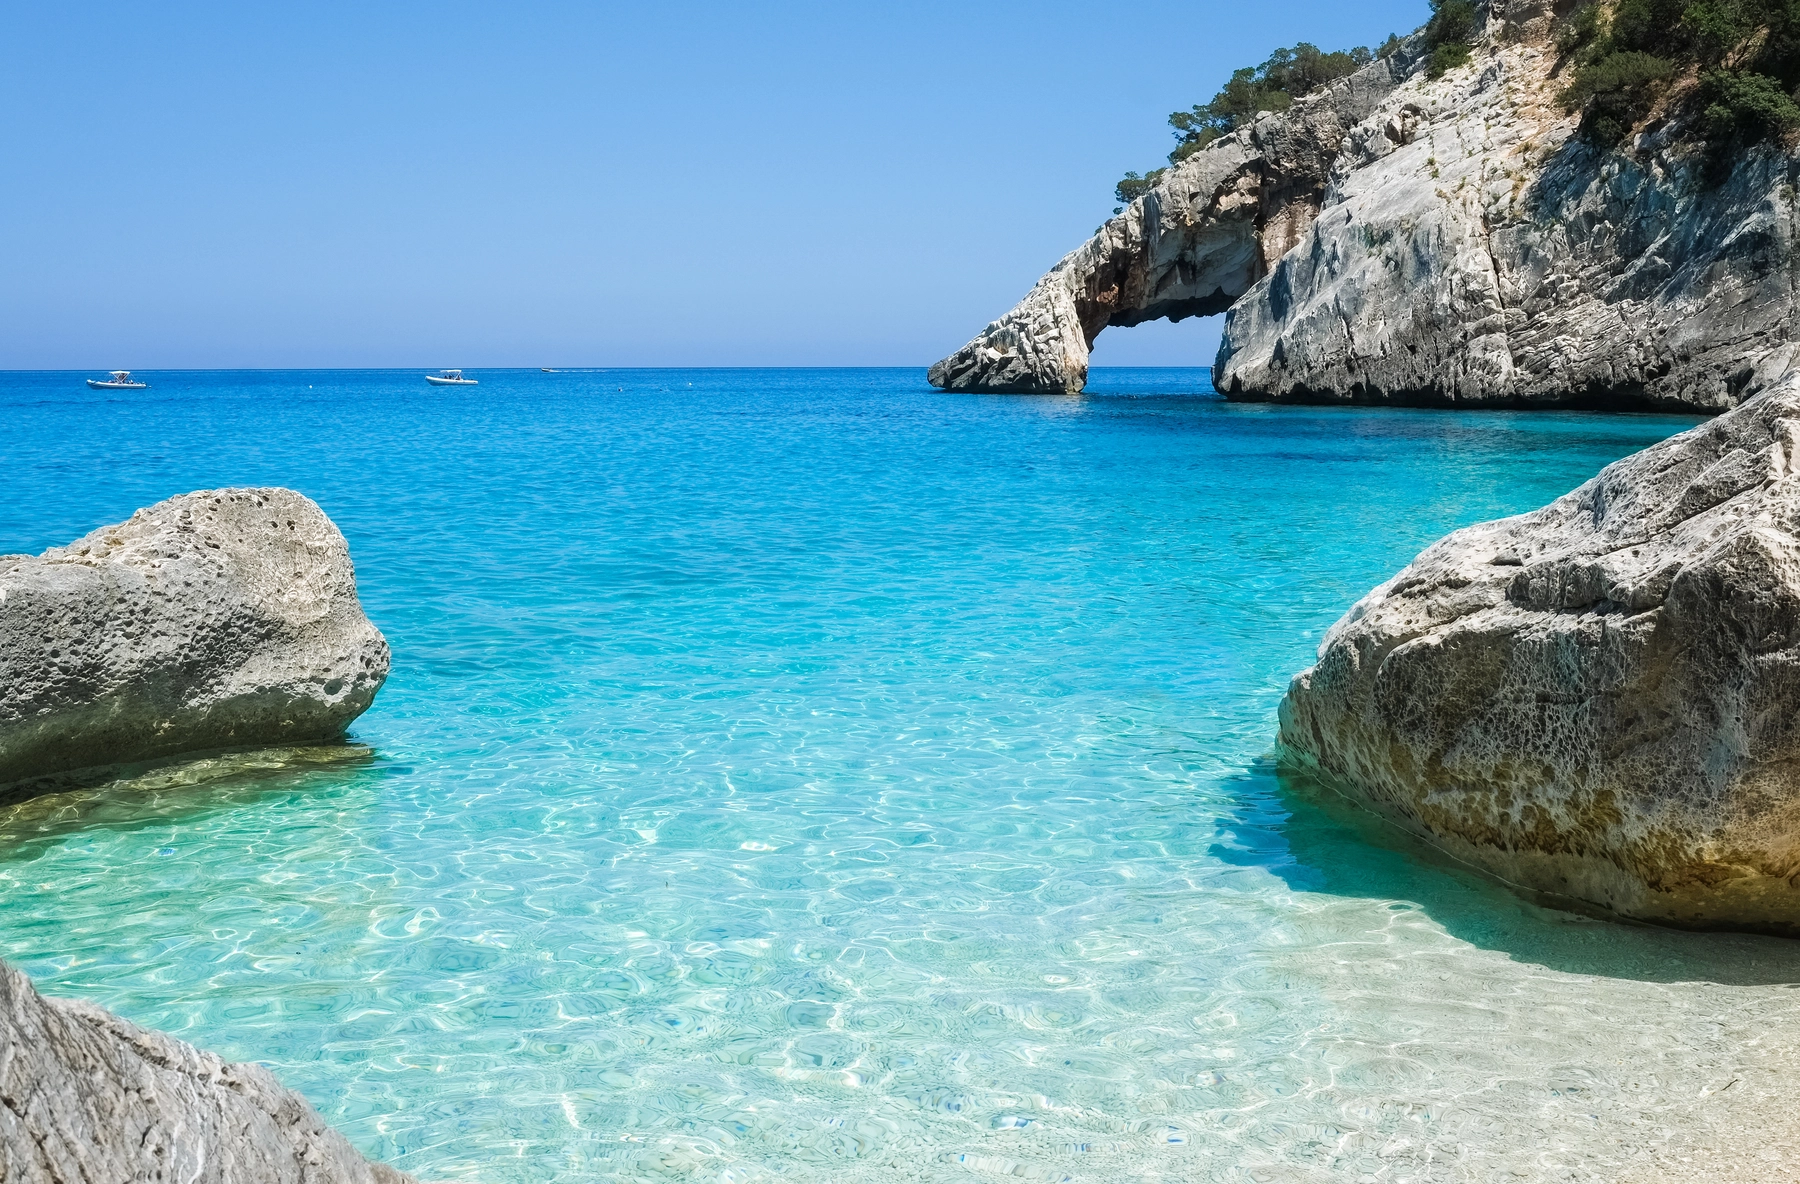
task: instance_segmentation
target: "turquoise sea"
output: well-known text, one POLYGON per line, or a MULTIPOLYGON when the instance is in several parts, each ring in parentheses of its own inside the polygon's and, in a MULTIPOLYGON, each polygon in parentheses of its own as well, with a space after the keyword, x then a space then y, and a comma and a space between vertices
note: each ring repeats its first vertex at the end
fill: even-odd
POLYGON ((232 1058, 265 1062, 364 1150, 429 1180, 512 1181, 1609 1180, 1648 1148, 1677 1155, 1717 1134, 1715 1093, 1752 1099, 1800 1042, 1800 942, 1631 928, 1536 908, 1403 841, 1271 764, 1276 703, 1330 622, 1445 530, 1545 503, 1617 458, 1695 422, 1676 417, 1252 407, 1224 404, 1197 370, 1100 371, 1083 397, 988 397, 934 393, 918 370, 478 372, 479 388, 429 389, 416 372, 154 372, 144 393, 89 392, 73 374, 0 374, 0 551, 37 552, 175 493, 222 485, 285 484, 314 497, 349 536, 366 610, 394 645, 394 674, 348 748, 218 756, 0 810, 0 952, 53 994, 83 996, 232 1058))

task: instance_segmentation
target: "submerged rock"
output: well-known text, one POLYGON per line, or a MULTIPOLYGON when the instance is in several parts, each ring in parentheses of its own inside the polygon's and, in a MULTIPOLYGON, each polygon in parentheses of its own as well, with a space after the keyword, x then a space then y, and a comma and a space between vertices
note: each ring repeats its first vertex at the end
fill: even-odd
POLYGON ((1633 918, 1678 925, 1800 933, 1800 374, 1731 412, 1611 465, 1582 487, 1535 512, 1455 531, 1360 601, 1326 635, 1315 666, 1295 678, 1282 705, 1280 739, 1285 752, 1323 770, 1350 794, 1461 858, 1513 883, 1633 918))
POLYGON ((388 1166, 367 1161, 306 1103, 258 1065, 229 1063, 167 1035, 140 1028, 94 1005, 40 996, 24 975, 0 962, 0 1156, 0 1179, 10 1184, 121 1184, 140 1181, 179 1181, 183 1184, 407 1184, 412 1178, 388 1166))
POLYGON ((0 784, 192 751, 332 739, 369 706, 389 670, 389 648, 359 607, 350 555, 343 536, 315 502, 289 489, 208 490, 169 499, 40 556, 0 556, 0 784))
POLYGON ((1772 145, 1738 153, 1723 176, 1665 119, 1617 150, 1598 149, 1576 134, 1578 119, 1556 103, 1571 63, 1555 50, 1556 14, 1545 0, 1493 0, 1478 5, 1480 35, 1469 64, 1430 80, 1416 36, 1407 49, 1199 151, 1047 274, 1016 308, 929 372, 936 386, 978 390, 1080 390, 1090 346, 1105 326, 1227 312, 1212 381, 1228 399, 1495 406, 1653 407, 1718 412, 1767 388, 1793 362, 1800 324, 1798 150, 1772 145))

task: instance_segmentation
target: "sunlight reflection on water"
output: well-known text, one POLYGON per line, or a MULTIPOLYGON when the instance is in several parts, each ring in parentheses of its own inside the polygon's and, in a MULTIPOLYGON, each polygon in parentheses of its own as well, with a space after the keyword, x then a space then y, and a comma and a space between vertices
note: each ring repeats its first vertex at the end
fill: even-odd
POLYGON ((81 995, 232 1057, 266 1061, 364 1149, 430 1180, 1411 1179, 1604 1178, 1639 1145, 1696 1139, 1710 1120, 1704 1097, 1785 1050, 1768 1042, 1793 1015, 1800 943, 1611 926, 1535 908, 1382 833, 1268 767, 1275 703, 1333 618, 1447 528, 1546 502, 1614 459, 1693 422, 1667 417, 1230 407, 1209 395, 1200 372, 1100 372, 1089 396, 1048 399, 939 396, 910 371, 483 373, 476 393, 427 391, 411 373, 160 375, 147 400, 97 400, 62 376, 0 375, 0 463, 30 478, 0 488, 0 550, 40 550, 172 493, 223 484, 289 484, 318 499, 349 536, 367 609, 395 645, 395 674, 347 751, 232 756, 0 812, 0 950, 52 993, 81 995))

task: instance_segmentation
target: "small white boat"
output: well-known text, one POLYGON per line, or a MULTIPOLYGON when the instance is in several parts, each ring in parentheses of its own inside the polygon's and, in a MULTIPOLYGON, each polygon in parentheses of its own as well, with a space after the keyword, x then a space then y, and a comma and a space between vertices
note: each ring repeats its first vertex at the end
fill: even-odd
POLYGON ((560 372, 555 369, 547 367, 540 367, 541 372, 548 373, 555 373, 560 372))
POLYGON ((89 387, 93 389, 122 390, 136 390, 147 389, 148 384, 141 381, 133 380, 129 371, 121 370, 110 372, 110 378, 101 380, 91 379, 86 380, 89 387))
POLYGON ((434 375, 426 375, 426 382, 435 385, 478 385, 478 381, 470 378, 464 378, 460 369, 445 369, 434 375))

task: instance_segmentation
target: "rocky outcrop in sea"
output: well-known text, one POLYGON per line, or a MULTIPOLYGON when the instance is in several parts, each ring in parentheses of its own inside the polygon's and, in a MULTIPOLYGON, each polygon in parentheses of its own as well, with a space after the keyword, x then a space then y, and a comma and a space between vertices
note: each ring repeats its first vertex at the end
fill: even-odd
POLYGON ((389 647, 361 610, 346 539, 315 502, 289 489, 241 488, 197 492, 167 500, 40 556, 0 556, 0 786, 194 751, 333 739, 369 706, 389 671, 389 647))
POLYGON ((140 1028, 95 1005, 40 996, 24 975, 0 962, 0 1179, 10 1184, 123 1184, 142 1181, 193 1184, 410 1184, 411 1176, 365 1159, 305 1102, 258 1065, 230 1063, 166 1035, 140 1028))
POLYGON ((1590 482, 1536 512, 1455 531, 1362 599, 1328 632, 1314 667, 1295 678, 1282 705, 1280 738, 1286 753, 1326 773, 1341 791, 1506 881, 1620 915, 1667 924, 1800 933, 1800 373, 1725 415, 1609 466, 1590 482))
POLYGON ((1324 200, 1331 166, 1350 131, 1372 115, 1404 80, 1419 54, 1417 48, 1381 60, 1279 116, 1272 115, 1192 156, 1055 266, 1018 305, 963 348, 931 367, 928 378, 937 387, 1024 393, 1074 392, 1084 387, 1093 338, 1105 327, 1217 314, 1233 306, 1307 232, 1324 200))
POLYGON ((1769 387, 1793 362, 1800 270, 1794 247, 1800 216, 1800 157, 1776 145, 1745 151, 1721 178, 1709 175, 1704 150, 1678 141, 1670 123, 1654 124, 1616 151, 1590 145, 1555 100, 1569 65, 1554 48, 1555 11, 1542 0, 1495 0, 1479 7, 1479 38, 1469 64, 1428 79, 1420 39, 1280 113, 1267 115, 1189 158, 1052 269, 1013 310, 930 370, 930 381, 946 389, 1033 392, 1081 390, 1093 341, 1105 327, 1226 312, 1213 383, 1228 399, 1470 406, 1642 407, 1720 412, 1769 387))

